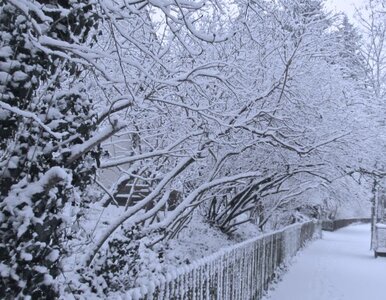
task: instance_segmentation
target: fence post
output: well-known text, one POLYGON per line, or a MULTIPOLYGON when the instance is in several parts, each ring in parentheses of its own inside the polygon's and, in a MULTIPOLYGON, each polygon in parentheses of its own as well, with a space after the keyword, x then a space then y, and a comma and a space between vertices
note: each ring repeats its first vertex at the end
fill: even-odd
POLYGON ((167 274, 164 280, 155 281, 150 283, 153 288, 140 287, 128 291, 126 295, 134 295, 138 291, 148 291, 138 297, 142 300, 149 299, 169 300, 179 299, 216 300, 261 299, 269 284, 274 279, 276 270, 289 258, 295 255, 306 242, 316 237, 321 237, 322 222, 315 223, 311 221, 306 223, 292 225, 270 234, 264 235, 238 244, 222 250, 187 267, 182 267, 172 274, 167 274))

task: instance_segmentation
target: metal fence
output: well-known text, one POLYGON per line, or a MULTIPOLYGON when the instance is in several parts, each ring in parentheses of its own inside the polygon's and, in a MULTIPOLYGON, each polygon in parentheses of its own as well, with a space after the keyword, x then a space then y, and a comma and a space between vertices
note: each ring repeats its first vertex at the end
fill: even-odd
POLYGON ((225 249, 185 267, 180 268, 156 281, 151 281, 146 285, 130 290, 125 295, 128 300, 150 299, 169 300, 246 300, 250 299, 255 300, 261 299, 269 284, 274 279, 277 268, 296 254, 298 250, 314 237, 321 237, 321 224, 310 221, 305 223, 292 225, 281 230, 249 240, 225 249))

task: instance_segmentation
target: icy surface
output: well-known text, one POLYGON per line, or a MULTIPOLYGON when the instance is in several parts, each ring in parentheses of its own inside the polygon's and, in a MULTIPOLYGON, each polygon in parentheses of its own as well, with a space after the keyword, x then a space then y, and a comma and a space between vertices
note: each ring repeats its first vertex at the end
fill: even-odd
POLYGON ((274 287, 275 290, 270 292, 264 300, 362 300, 366 299, 377 300, 386 300, 386 286, 385 282, 386 274, 386 258, 382 257, 374 258, 373 252, 369 250, 370 244, 370 224, 362 224, 360 225, 353 225, 334 232, 324 232, 322 240, 315 241, 299 254, 287 273, 283 275, 283 280, 274 287))

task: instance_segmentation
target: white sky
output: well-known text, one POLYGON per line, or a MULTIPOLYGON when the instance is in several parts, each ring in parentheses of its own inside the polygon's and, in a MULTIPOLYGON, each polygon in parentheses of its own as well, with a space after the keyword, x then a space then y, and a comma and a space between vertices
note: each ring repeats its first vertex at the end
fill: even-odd
POLYGON ((341 11, 345 13, 349 16, 352 21, 354 21, 353 16, 355 12, 355 6, 359 7, 363 6, 366 2, 366 0, 327 0, 326 3, 326 7, 329 9, 337 11, 335 12, 339 12, 341 11))

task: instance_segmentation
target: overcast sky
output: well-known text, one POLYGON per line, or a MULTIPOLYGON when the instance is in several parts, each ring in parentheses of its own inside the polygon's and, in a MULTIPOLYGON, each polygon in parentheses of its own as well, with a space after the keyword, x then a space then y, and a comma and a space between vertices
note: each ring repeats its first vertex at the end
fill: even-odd
POLYGON ((359 7, 365 5, 363 4, 367 1, 365 0, 327 0, 326 3, 326 7, 332 10, 334 10, 338 12, 340 11, 345 12, 353 21, 353 17, 355 10, 355 6, 359 7))

